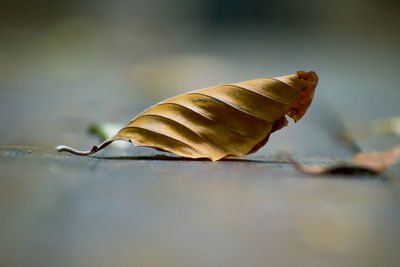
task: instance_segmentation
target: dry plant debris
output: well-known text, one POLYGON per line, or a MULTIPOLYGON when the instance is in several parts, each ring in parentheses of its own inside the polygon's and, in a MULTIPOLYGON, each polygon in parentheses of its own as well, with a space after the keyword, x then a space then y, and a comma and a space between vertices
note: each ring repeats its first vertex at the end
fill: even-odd
POLYGON ((397 146, 389 150, 381 152, 357 153, 353 158, 351 162, 335 166, 313 165, 304 165, 297 162, 289 155, 284 155, 295 167, 299 171, 303 173, 310 174, 317 174, 315 175, 324 174, 345 174, 349 175, 356 174, 378 174, 386 170, 395 164, 400 156, 400 146, 397 146))
POLYGON ((232 84, 220 85, 191 92, 168 99, 153 106, 138 115, 116 134, 98 146, 94 146, 90 151, 78 151, 66 146, 58 146, 57 151, 67 151, 79 155, 90 155, 107 146, 114 141, 119 140, 129 141, 137 146, 151 147, 163 151, 171 152, 183 157, 194 158, 208 158, 214 161, 224 158, 244 156, 255 152, 266 144, 271 134, 287 125, 286 115, 290 116, 296 122, 302 118, 312 101, 318 80, 317 74, 313 71, 307 72, 299 71, 295 74, 277 77, 256 79, 232 84))

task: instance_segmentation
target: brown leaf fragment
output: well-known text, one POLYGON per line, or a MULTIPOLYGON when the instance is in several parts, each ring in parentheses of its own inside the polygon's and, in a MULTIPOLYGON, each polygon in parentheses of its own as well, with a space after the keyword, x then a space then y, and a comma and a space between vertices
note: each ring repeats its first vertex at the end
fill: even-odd
POLYGON ((381 172, 385 170, 395 164, 397 160, 400 156, 400 146, 396 146, 395 148, 382 152, 359 153, 355 155, 352 161, 353 165, 358 165, 373 170, 377 172, 381 172))
POLYGON ((271 78, 263 78, 230 84, 220 85, 191 92, 165 100, 149 108, 137 116, 116 134, 97 147, 96 145, 89 151, 83 152, 64 146, 57 147, 57 151, 67 151, 79 155, 90 155, 105 147, 114 141, 119 140, 129 141, 137 146, 144 146, 174 153, 180 156, 191 158, 208 158, 214 161, 224 158, 243 156, 255 152, 267 143, 271 133, 287 126, 286 114, 296 121, 300 120, 305 113, 311 103, 318 80, 316 73, 312 71, 308 72, 299 71, 295 74, 271 78))
POLYGON ((381 152, 359 153, 356 154, 350 163, 342 164, 334 166, 316 165, 304 165, 297 162, 291 157, 287 154, 286 157, 289 161, 299 171, 303 173, 310 174, 321 175, 319 174, 344 175, 376 174, 381 173, 390 167, 394 165, 400 156, 400 145, 394 148, 386 151, 381 152))

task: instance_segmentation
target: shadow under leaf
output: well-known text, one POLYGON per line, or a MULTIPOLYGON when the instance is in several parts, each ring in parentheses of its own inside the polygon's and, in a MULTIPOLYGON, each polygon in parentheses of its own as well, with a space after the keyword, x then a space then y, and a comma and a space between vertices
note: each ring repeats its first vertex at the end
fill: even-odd
MULTIPOLYGON (((177 161, 208 162, 212 162, 210 159, 206 158, 188 158, 180 157, 157 154, 155 155, 132 156, 90 156, 90 157, 99 159, 112 160, 149 160, 170 161, 177 161)), ((258 163, 279 164, 288 164, 290 163, 286 161, 274 160, 263 160, 249 159, 229 158, 225 158, 227 159, 222 159, 217 162, 233 162, 254 163, 258 163)))

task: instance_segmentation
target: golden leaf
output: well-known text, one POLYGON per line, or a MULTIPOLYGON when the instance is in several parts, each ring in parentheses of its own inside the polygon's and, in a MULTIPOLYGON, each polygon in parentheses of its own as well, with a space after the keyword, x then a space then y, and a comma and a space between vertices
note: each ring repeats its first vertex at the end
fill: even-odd
POLYGON ((64 146, 57 147, 57 151, 66 151, 80 155, 90 155, 105 147, 115 140, 123 140, 131 142, 137 146, 144 146, 174 153, 180 156, 191 158, 208 158, 214 161, 227 157, 243 156, 257 151, 267 142, 271 133, 278 130, 287 125, 286 114, 297 121, 303 116, 311 103, 318 80, 316 73, 312 71, 308 72, 298 71, 296 74, 271 78, 263 78, 202 89, 168 99, 149 108, 137 116, 116 134, 99 146, 95 146, 89 151, 83 152, 64 146))

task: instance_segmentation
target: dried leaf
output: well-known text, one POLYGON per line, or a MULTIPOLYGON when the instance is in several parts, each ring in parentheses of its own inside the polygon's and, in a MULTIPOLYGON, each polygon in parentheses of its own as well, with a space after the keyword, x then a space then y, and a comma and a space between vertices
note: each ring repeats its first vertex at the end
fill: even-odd
POLYGON ((290 156, 286 155, 289 160, 295 167, 295 168, 301 172, 309 174, 378 174, 384 171, 396 163, 397 160, 400 156, 400 145, 392 149, 382 152, 358 153, 356 154, 350 163, 341 165, 333 166, 311 165, 306 165, 300 164, 293 160, 290 156))
POLYGON ((80 155, 90 155, 105 147, 114 141, 119 140, 129 141, 138 146, 145 146, 174 153, 180 156, 192 158, 209 158, 214 161, 227 157, 243 156, 257 151, 267 142, 271 133, 278 130, 287 125, 286 114, 296 121, 302 118, 311 103, 318 80, 318 76, 312 71, 308 72, 300 71, 296 74, 271 78, 265 78, 246 81, 233 84, 221 85, 195 91, 166 100, 149 108, 136 117, 116 134, 99 146, 95 146, 89 151, 83 152, 64 146, 57 147, 57 151, 67 151, 80 155))
POLYGON ((400 145, 392 149, 382 152, 359 153, 353 158, 352 163, 355 165, 363 166, 364 167, 377 172, 381 172, 385 170, 396 163, 397 160, 400 156, 400 145))

